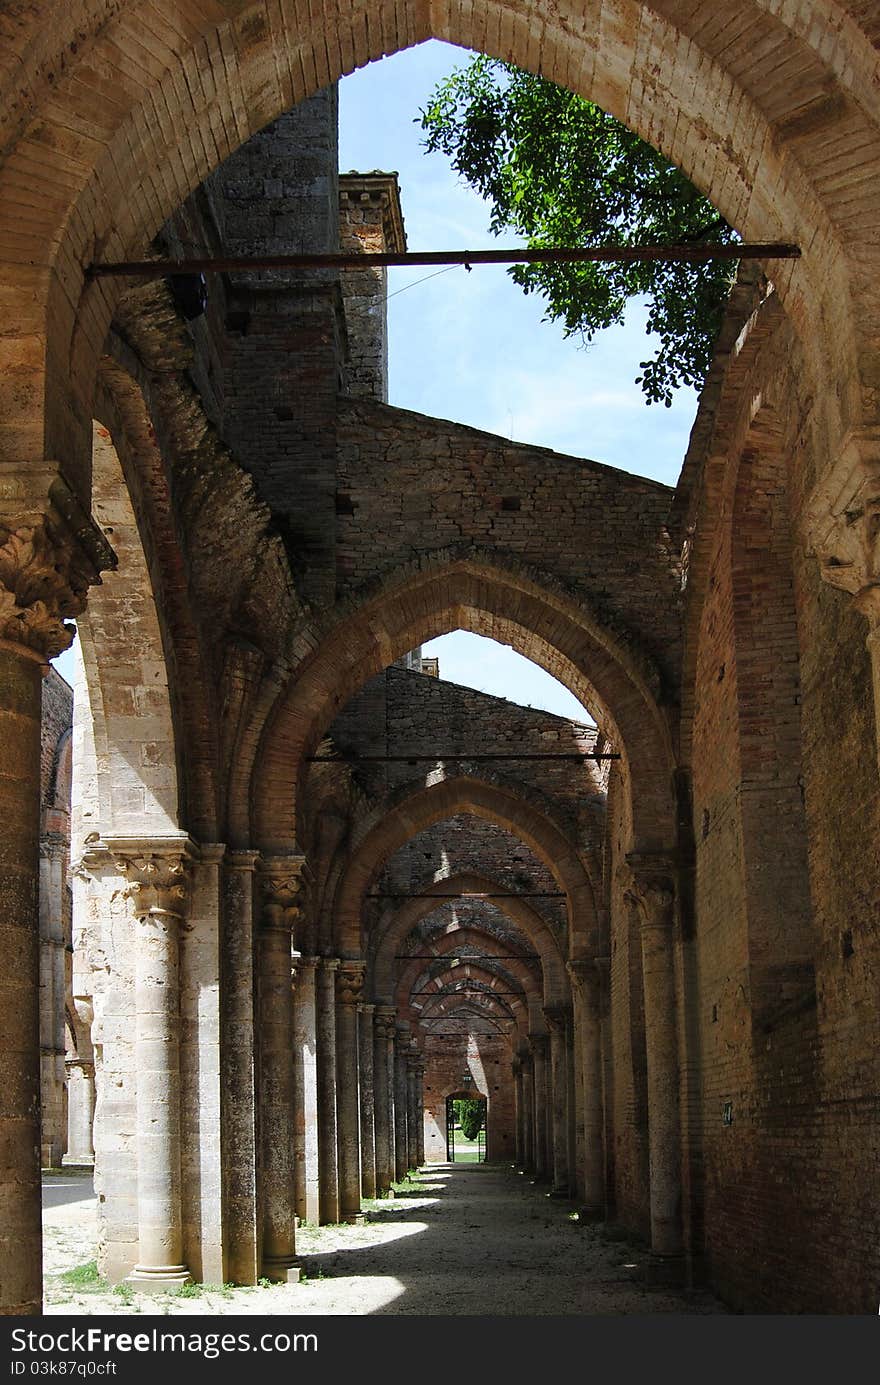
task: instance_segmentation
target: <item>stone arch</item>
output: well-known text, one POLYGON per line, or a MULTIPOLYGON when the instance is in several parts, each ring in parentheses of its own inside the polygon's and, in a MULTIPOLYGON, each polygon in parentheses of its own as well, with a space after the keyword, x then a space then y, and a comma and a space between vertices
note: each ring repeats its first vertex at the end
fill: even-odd
MULTIPOLYGON (((349 607, 323 631, 304 632, 300 643, 306 655, 264 729, 255 727, 245 752, 258 758, 252 771, 246 758, 240 763, 235 798, 247 802, 241 784, 250 773, 254 837, 259 848, 272 852, 294 849, 297 838, 297 794, 306 761, 341 708, 370 677, 422 642, 453 629, 464 628, 508 644, 552 674, 589 708, 620 752, 632 782, 632 834, 640 849, 665 849, 674 838, 672 782, 674 760, 668 723, 657 701, 658 688, 647 663, 619 632, 611 630, 547 576, 500 567, 495 559, 479 554, 416 564, 384 581, 378 592, 349 607)), ((239 821, 235 834, 246 840, 251 829, 239 821)))
POLYGON ((22 348, 33 361, 33 344, 52 323, 52 338, 16 411, 18 427, 30 427, 29 445, 18 440, 13 456, 75 450, 83 475, 89 464, 82 425, 78 445, 63 430, 86 420, 83 408, 116 296, 103 281, 84 285, 83 268, 96 255, 122 256, 145 247, 169 213, 216 165, 262 126, 344 72, 433 36, 513 60, 593 99, 656 145, 687 173, 746 237, 798 239, 806 250, 801 264, 781 265, 777 277, 787 310, 811 349, 810 373, 818 386, 824 359, 835 377, 823 403, 829 433, 857 423, 868 361, 860 365, 859 336, 869 342, 877 314, 866 212, 877 181, 876 55, 868 21, 845 3, 788 8, 746 0, 732 25, 726 15, 695 6, 670 16, 663 1, 619 0, 610 14, 600 5, 587 22, 574 0, 526 15, 509 0, 485 0, 465 8, 446 0, 429 4, 382 0, 354 9, 325 0, 308 13, 241 0, 225 5, 222 18, 159 0, 147 19, 131 2, 88 20, 60 4, 35 6, 8 37, 2 79, 6 163, 0 187, 32 308, 22 321, 22 348), (841 139, 864 152, 863 177, 840 180, 836 151, 841 139), (48 195, 33 198, 33 168, 39 169, 48 195), (862 321, 850 310, 856 297, 862 321))
POLYGON ((361 914, 364 894, 384 860, 421 829, 464 810, 500 824, 521 838, 544 860, 566 897, 568 909, 570 949, 577 956, 596 949, 596 918, 592 884, 573 846, 550 820, 510 791, 475 779, 446 779, 410 794, 371 826, 354 848, 337 895, 335 911, 336 944, 341 956, 361 956, 361 914))
POLYGON ((119 566, 94 592, 77 625, 94 736, 101 834, 137 837, 161 836, 178 831, 183 807, 179 791, 177 738, 172 713, 167 662, 152 581, 130 495, 124 479, 119 457, 107 427, 94 423, 94 505, 97 519, 119 555, 119 566))
MULTIPOLYGON (((544 1004, 560 1003, 568 994, 568 981, 557 943, 547 922, 528 902, 506 891, 505 898, 494 902, 531 941, 540 958, 544 985, 544 1004)), ((413 927, 438 907, 438 901, 432 898, 418 897, 406 902, 392 917, 376 943, 373 955, 373 985, 377 996, 393 994, 393 965, 395 953, 413 927)), ((456 893, 481 892, 501 893, 505 889, 490 878, 473 874, 459 874, 439 882, 455 899, 456 893)))

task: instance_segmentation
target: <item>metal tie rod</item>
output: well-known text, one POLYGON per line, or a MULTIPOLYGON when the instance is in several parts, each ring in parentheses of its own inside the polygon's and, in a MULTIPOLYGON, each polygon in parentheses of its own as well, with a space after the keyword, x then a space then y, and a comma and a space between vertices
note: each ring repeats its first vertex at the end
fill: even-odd
POLYGON ((544 264, 589 262, 634 263, 647 261, 701 263, 717 260, 770 259, 798 259, 802 255, 799 245, 779 242, 753 243, 734 242, 725 244, 656 244, 526 249, 433 251, 394 253, 308 253, 268 256, 210 256, 176 259, 161 259, 92 263, 86 270, 86 278, 117 277, 141 277, 153 279, 171 276, 215 272, 245 272, 257 270, 322 269, 342 269, 378 267, 437 266, 497 264, 544 264))
POLYGON ((540 762, 557 761, 580 762, 587 760, 616 760, 622 758, 619 752, 602 752, 522 753, 474 753, 466 751, 460 752, 426 754, 422 753, 385 755, 379 754, 353 754, 315 755, 306 758, 308 763, 403 763, 432 762, 446 760, 467 760, 478 762, 510 761, 515 762, 540 762))
POLYGON ((377 892, 365 894, 365 898, 380 899, 438 899, 447 900, 470 899, 508 899, 531 898, 554 899, 566 897, 564 892, 476 892, 454 893, 410 892, 377 892))

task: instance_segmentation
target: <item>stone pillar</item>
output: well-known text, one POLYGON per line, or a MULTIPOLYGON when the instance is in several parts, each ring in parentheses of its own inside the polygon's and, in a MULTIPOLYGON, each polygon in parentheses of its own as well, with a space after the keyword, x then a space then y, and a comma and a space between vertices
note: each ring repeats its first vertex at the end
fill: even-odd
POLYGON ((514 1165, 521 1168, 523 1164, 523 1084, 522 1063, 519 1057, 515 1057, 512 1061, 512 1070, 514 1086, 514 1128, 515 1132, 514 1165))
POLYGON ((630 894, 641 914, 641 939, 647 1072, 652 1250, 660 1256, 679 1256, 682 1250, 681 1205, 681 1166, 678 1057, 675 1008, 673 942, 674 880, 668 863, 634 855, 628 858, 634 874, 630 894))
POLYGON ((574 1003, 574 1033, 576 1053, 581 1076, 583 1099, 582 1176, 580 1190, 586 1210, 597 1215, 604 1210, 605 1194, 603 1121, 603 1076, 602 1072, 599 974, 594 962, 585 959, 569 961, 567 967, 572 983, 574 1003))
POLYGON ((299 954, 294 951, 294 929, 302 911, 299 906, 304 858, 300 856, 264 857, 258 862, 261 899, 259 936, 260 1144, 262 1233, 261 1242, 261 1273, 270 1280, 296 1282, 300 1276, 295 1266, 294 1103, 293 1018, 292 988, 299 954))
POLYGON ((866 645, 871 661, 874 702, 876 755, 880 767, 880 438, 876 428, 864 427, 847 432, 834 464, 824 471, 806 506, 805 527, 811 549, 818 559, 822 578, 831 585, 850 594, 855 607, 869 623, 866 645))
POLYGON ((317 1053, 318 1109, 319 1195, 319 1219, 322 1224, 334 1224, 340 1222, 339 1183, 337 1156, 337 1071, 336 1048, 336 974, 340 959, 321 957, 317 974, 317 1053))
POLYGON ((418 1168, 421 1162, 419 1150, 419 1127, 424 1124, 421 1103, 419 1074, 422 1061, 414 1040, 411 1040, 412 1047, 406 1057, 407 1067, 407 1168, 418 1168))
POLYGON ((248 850, 227 852, 223 858, 224 898, 222 927, 221 1082, 221 1135, 226 1275, 229 1282, 254 1285, 261 1274, 257 1182, 257 1029, 254 1005, 255 985, 254 875, 258 853, 248 850))
POLYGON ((61 838, 54 835, 43 838, 40 844, 40 874, 39 897, 40 941, 41 1157, 43 1167, 60 1167, 66 1142, 64 1110, 65 1056, 65 1002, 66 998, 65 951, 63 931, 63 860, 67 846, 61 838))
POLYGON ((95 1103, 95 1067, 92 1061, 76 1058, 66 1060, 68 1095, 68 1125, 67 1150, 64 1159, 65 1165, 94 1166, 93 1126, 95 1103))
POLYGON ((298 973, 294 991, 294 1156, 295 1210, 300 1220, 315 1224, 319 1222, 318 1124, 317 1066, 316 1057, 316 969, 320 959, 316 957, 302 957, 298 965, 298 973))
POLYGON ((426 1065, 425 1057, 420 1054, 416 1068, 415 1091, 415 1106, 417 1118, 416 1131, 416 1148, 417 1168, 425 1164, 425 1130, 424 1107, 424 1076, 426 1065))
POLYGON ((51 658, 70 646, 74 629, 64 621, 84 610, 87 589, 116 559, 100 530, 78 503, 54 462, 0 462, 0 821, 4 846, 0 855, 0 998, 0 1265, 0 1314, 39 1314, 42 1305, 41 1232, 38 858, 40 821, 41 680, 51 658))
POLYGON ((183 1236, 181 1190, 180 1051, 180 933, 188 910, 191 867, 197 850, 184 833, 161 839, 105 838, 114 858, 117 872, 126 879, 135 917, 135 1036, 138 1258, 129 1279, 135 1284, 171 1286, 189 1281, 189 1270, 183 1262, 183 1236))
POLYGON ((568 1133, 569 1116, 568 1107, 568 1069, 566 1053, 568 1020, 568 1009, 563 1006, 545 1007, 544 1012, 550 1032, 549 1038, 550 1046, 549 1121, 551 1155, 549 1169, 555 1194, 568 1196, 569 1188, 568 1133))
POLYGON ((336 1012, 337 1070, 338 1174, 339 1181, 340 1221, 354 1222, 361 1213, 359 1074, 358 1031, 359 1023, 358 1008, 364 985, 365 963, 357 961, 342 961, 337 974, 337 1008, 336 1012))
POLYGON ((534 1066, 531 1054, 527 1053, 521 1057, 522 1073, 523 1115, 522 1129, 523 1169, 527 1172, 534 1172, 535 1127, 534 1116, 534 1066))
POLYGON ((399 1021, 396 1025, 395 1040, 395 1076, 394 1099, 395 1153, 395 1180, 399 1181, 405 1178, 408 1168, 408 1076, 407 1057, 409 1049, 409 1023, 399 1021))
POLYGON ((358 1008, 359 1022, 358 1052, 359 1056, 360 1088, 361 1185, 363 1198, 375 1199, 377 1191, 375 1139, 374 1043, 374 1019, 375 1005, 363 1002, 358 1008))
POLYGON ((548 1091, 547 1071, 548 1067, 549 1039, 546 1034, 536 1034, 528 1036, 532 1052, 534 1079, 534 1170, 537 1180, 553 1176, 549 1148, 548 1091))
POLYGON ((395 1178, 394 1139, 394 1043, 396 1012, 393 1007, 377 1006, 374 1018, 374 1105, 375 1127, 375 1158, 377 1191, 381 1193, 388 1190, 395 1178))

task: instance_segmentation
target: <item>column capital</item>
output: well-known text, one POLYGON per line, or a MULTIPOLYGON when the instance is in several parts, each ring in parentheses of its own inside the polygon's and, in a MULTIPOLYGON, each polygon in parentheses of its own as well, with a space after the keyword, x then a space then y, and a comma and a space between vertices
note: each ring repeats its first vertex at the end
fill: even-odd
POLYGON ((68 1074, 75 1070, 80 1070, 85 1077, 94 1077, 95 1073, 95 1065, 93 1060, 76 1057, 69 1057, 65 1059, 65 1069, 68 1074))
POLYGON ((600 971, 599 960, 591 957, 570 959, 566 961, 566 969, 574 989, 580 998, 587 999, 597 993, 600 980, 600 971))
POLYGON ((32 463, 0 462, 0 639, 48 660, 70 646, 75 628, 65 622, 84 610, 89 586, 100 582, 100 571, 117 567, 117 558, 103 533, 68 485, 56 462, 44 461, 32 463))
POLYGON ((570 1005, 562 1004, 557 1004, 543 1007, 543 1013, 551 1032, 564 1034, 567 1026, 571 1019, 572 1010, 570 1005))
POLYGON ((360 1013, 370 1018, 373 1016, 376 1008, 373 1002, 360 1001, 358 1005, 359 1014, 360 1013))
POLYGON ((317 960, 321 970, 331 975, 339 969, 341 963, 339 958, 333 957, 320 956, 317 960))
POLYGON ((394 1039, 396 1023, 396 1009, 392 1007, 377 1005, 375 1009, 373 1021, 376 1034, 383 1040, 394 1039))
POLYGON ((631 873, 629 884, 625 892, 628 899, 636 904, 640 911, 643 928, 671 927, 673 922, 675 894, 675 865, 671 856, 664 853, 634 853, 627 854, 627 860, 631 873))
POLYGON ((365 980, 365 974, 366 966, 364 962, 352 960, 341 960, 336 978, 336 994, 338 1003, 344 1006, 357 1006, 360 1002, 365 980))
POLYGON ((546 1057, 549 1049, 549 1035, 537 1033, 528 1035, 528 1040, 533 1056, 542 1057, 546 1057))
POLYGON ((141 921, 163 918, 183 923, 188 908, 192 866, 199 857, 199 848, 185 833, 159 837, 141 838, 105 835, 101 844, 109 853, 116 869, 128 882, 127 895, 132 902, 135 915, 141 921))
POLYGON ((255 872, 256 864, 260 857, 260 852, 253 850, 239 849, 225 851, 224 862, 227 869, 248 872, 255 872))
POLYGON ((880 426, 851 429, 845 434, 835 462, 822 476, 808 499, 805 514, 805 526, 808 548, 818 559, 821 577, 831 585, 852 595, 856 607, 866 616, 873 631, 880 625, 880 426))
POLYGON ((260 887, 260 924, 262 931, 281 931, 292 935, 296 924, 302 913, 300 897, 303 886, 302 876, 305 858, 301 853, 278 856, 260 856, 256 866, 260 887))

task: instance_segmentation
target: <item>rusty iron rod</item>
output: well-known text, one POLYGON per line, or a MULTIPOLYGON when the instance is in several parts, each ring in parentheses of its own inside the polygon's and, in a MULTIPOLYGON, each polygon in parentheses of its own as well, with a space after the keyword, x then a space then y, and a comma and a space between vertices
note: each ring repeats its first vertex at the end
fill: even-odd
POLYGON ((383 899, 396 899, 417 898, 450 900, 467 899, 481 899, 542 898, 553 899, 566 897, 563 892, 509 892, 503 893, 473 892, 442 893, 420 892, 379 892, 366 894, 364 898, 383 899))
POLYGON ((448 753, 383 755, 365 754, 314 755, 306 758, 309 763, 403 763, 432 762, 440 760, 468 760, 476 762, 511 761, 519 762, 528 761, 544 762, 555 761, 612 760, 621 758, 620 753, 578 752, 521 754, 487 753, 473 753, 465 751, 448 753))
POLYGON ((387 253, 330 253, 265 256, 208 256, 197 258, 143 260, 93 263, 86 269, 86 277, 93 279, 104 277, 132 277, 155 278, 213 272, 245 272, 257 270, 342 269, 377 267, 438 266, 497 264, 544 264, 585 262, 634 263, 647 261, 701 263, 717 260, 770 259, 796 259, 801 257, 800 246, 784 242, 746 243, 735 242, 726 244, 621 245, 533 249, 475 250, 387 253))

